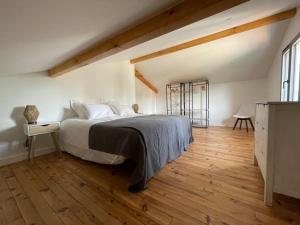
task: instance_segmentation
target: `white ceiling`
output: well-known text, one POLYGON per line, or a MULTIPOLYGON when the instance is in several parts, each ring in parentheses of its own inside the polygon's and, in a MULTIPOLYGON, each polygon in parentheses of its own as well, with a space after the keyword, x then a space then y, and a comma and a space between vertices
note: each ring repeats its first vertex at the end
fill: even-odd
POLYGON ((134 23, 146 18, 157 12, 165 9, 179 2, 179 0, 77 0, 0 0, 0 75, 4 75, 33 72, 46 70, 55 65, 65 60, 76 53, 99 40, 104 39, 134 23))
MULTIPOLYGON (((43 71, 48 69, 98 41, 106 38, 130 25, 150 16, 155 12, 164 10, 182 0, 53 0, 49 1, 45 0, 0 0, 0 75, 5 75, 43 71)), ((174 74, 173 79, 181 79, 187 76, 206 76, 219 72, 208 68, 216 67, 216 62, 223 62, 218 65, 220 72, 229 67, 225 62, 241 65, 248 69, 260 62, 254 58, 270 57, 284 32, 287 22, 283 22, 276 25, 258 29, 259 35, 255 35, 255 31, 250 31, 251 38, 245 33, 210 43, 205 45, 141 63, 137 65, 147 78, 155 83, 155 79, 160 75, 174 74), (180 69, 173 67, 174 72, 179 71, 178 78, 171 70, 172 65, 180 66, 180 69), (222 47, 222 55, 227 54, 226 61, 218 53, 222 47), (240 47, 247 42, 251 43, 252 49, 248 46, 240 47), (234 59, 240 64, 234 63, 234 59), (195 62, 187 64, 188 61, 195 62), (186 60, 192 58, 196 60, 186 60), (235 46, 239 46, 238 50, 235 46)), ((229 10, 193 24, 102 60, 103 63, 113 61, 126 60, 189 40, 276 13, 296 6, 300 4, 300 0, 251 0, 251 1, 229 10)), ((269 59, 265 64, 262 69, 268 68, 269 59)), ((243 73, 243 79, 250 76, 243 73)), ((232 74, 230 79, 236 77, 232 74)), ((260 73, 254 75, 259 77, 260 73)), ((244 71, 239 69, 239 73, 244 71)))
POLYGON ((165 48, 197 38, 226 29, 272 15, 296 7, 300 5, 300 0, 250 0, 250 1, 228 10, 213 16, 177 30, 144 43, 102 60, 103 62, 130 59, 165 48))
POLYGON ((270 65, 273 61, 277 48, 280 44, 288 23, 288 21, 284 21, 279 23, 242 33, 188 49, 161 57, 146 61, 136 64, 139 71, 156 86, 161 88, 160 86, 170 82, 183 81, 202 79, 208 79, 212 82, 223 82, 247 80, 258 79, 266 76, 270 65))
MULTIPOLYGON (((266 76, 290 20, 285 21, 262 27, 254 30, 239 34, 185 50, 149 60, 136 64, 136 66, 146 78, 159 88, 163 88, 166 83, 175 81, 190 80, 202 78, 207 78, 213 82, 225 82, 256 79, 266 76)), ((133 58, 197 38, 242 24, 249 22, 287 10, 300 5, 300 0, 251 0, 251 1, 201 21, 195 23, 135 47, 103 60, 105 62, 133 58)))

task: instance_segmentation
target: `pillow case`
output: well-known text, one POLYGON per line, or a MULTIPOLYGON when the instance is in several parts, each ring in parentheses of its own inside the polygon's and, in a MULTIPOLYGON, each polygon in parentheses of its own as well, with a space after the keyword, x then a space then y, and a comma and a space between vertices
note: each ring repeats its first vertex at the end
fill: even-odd
POLYGON ((89 120, 97 119, 105 117, 113 116, 114 114, 112 110, 108 105, 104 104, 100 104, 86 103, 81 104, 83 105, 86 114, 86 118, 89 120))
POLYGON ((131 106, 127 105, 119 105, 118 108, 118 113, 119 111, 118 115, 123 116, 129 116, 135 114, 131 106))
POLYGON ((105 104, 109 106, 113 112, 115 114, 121 116, 128 116, 135 115, 134 111, 132 107, 128 105, 120 105, 118 102, 114 101, 106 101, 100 100, 102 104, 105 104))
POLYGON ((116 114, 122 116, 128 116, 136 114, 134 112, 134 111, 131 106, 127 105, 114 104, 110 103, 109 105, 114 112, 116 114))
POLYGON ((73 111, 77 114, 80 119, 85 119, 87 118, 86 114, 86 110, 85 110, 81 101, 75 99, 71 99, 70 102, 70 106, 73 111))
POLYGON ((109 101, 110 102, 106 102, 102 103, 105 104, 109 106, 113 112, 115 114, 119 115, 119 109, 118 111, 119 105, 117 102, 109 101))

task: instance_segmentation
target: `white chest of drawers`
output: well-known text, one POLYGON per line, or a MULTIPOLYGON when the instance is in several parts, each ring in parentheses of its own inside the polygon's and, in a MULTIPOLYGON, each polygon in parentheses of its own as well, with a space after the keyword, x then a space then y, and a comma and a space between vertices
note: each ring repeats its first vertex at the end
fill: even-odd
POLYGON ((257 103, 256 108, 256 119, 255 124, 256 128, 255 133, 255 161, 258 165, 260 169, 265 182, 265 204, 271 206, 272 204, 274 192, 298 198, 300 198, 300 115, 300 103, 269 102, 268 103, 257 103))

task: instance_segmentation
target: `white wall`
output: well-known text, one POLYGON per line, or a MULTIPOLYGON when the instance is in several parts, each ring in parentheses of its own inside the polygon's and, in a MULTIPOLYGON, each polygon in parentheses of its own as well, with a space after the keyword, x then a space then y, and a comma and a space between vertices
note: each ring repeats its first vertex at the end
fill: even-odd
POLYGON ((136 102, 139 106, 139 112, 145 114, 155 114, 156 112, 156 94, 141 82, 141 81, 137 79, 135 80, 136 96, 136 102))
POLYGON ((261 79, 257 80, 253 80, 236 82, 211 84, 210 89, 210 124, 216 126, 226 126, 233 127, 235 120, 232 116, 237 112, 239 108, 242 104, 253 103, 253 107, 255 107, 254 103, 258 102, 265 101, 267 96, 266 85, 266 79, 261 79))
POLYGON ((269 70, 268 75, 268 80, 267 84, 268 88, 268 100, 271 101, 280 101, 280 97, 281 69, 281 62, 282 52, 285 48, 300 31, 300 25, 299 27, 300 19, 300 7, 298 7, 296 16, 292 19, 291 18, 290 24, 289 24, 283 39, 274 58, 272 65, 269 70))
MULTIPOLYGON (((233 127, 235 120, 233 116, 238 110, 242 104, 253 103, 253 107, 256 102, 266 101, 267 97, 266 83, 266 79, 257 79, 259 80, 238 81, 234 82, 218 83, 214 83, 210 84, 210 126, 226 126, 233 127)), ((165 91, 162 86, 159 90, 159 94, 157 98, 157 113, 166 113, 165 91)), ((150 104, 149 99, 145 98, 143 104, 150 104)), ((137 94, 141 93, 137 91, 137 94)), ((139 96, 136 97, 139 99, 139 96)))
MULTIPOLYGON (((118 101, 123 104, 131 104, 135 102, 135 98, 134 67, 127 62, 120 62, 118 63, 106 63, 108 64, 95 63, 72 72, 60 77, 54 78, 49 78, 46 73, 38 73, 14 75, 0 75, 0 104, 1 108, 0 113, 0 165, 25 158, 25 153, 24 145, 25 137, 22 126, 25 121, 23 115, 25 105, 30 104, 36 104, 40 113, 39 121, 60 121, 65 118, 73 115, 69 108, 69 100, 72 98, 92 100, 103 99, 118 101)), ((49 137, 45 136, 37 139, 37 149, 46 152, 52 149, 52 144, 49 137)))

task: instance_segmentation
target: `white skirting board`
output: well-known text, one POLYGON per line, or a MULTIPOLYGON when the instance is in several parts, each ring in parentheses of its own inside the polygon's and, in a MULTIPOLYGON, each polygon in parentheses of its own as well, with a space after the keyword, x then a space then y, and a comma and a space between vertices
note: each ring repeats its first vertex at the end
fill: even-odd
MULTIPOLYGON (((17 162, 25 160, 27 160, 28 154, 28 152, 26 151, 23 152, 18 154, 3 158, 0 158, 0 166, 3 166, 11 164, 17 162)), ((52 147, 48 147, 37 149, 35 151, 35 156, 38 156, 48 154, 52 152, 56 151, 55 147, 50 146, 52 147)))

